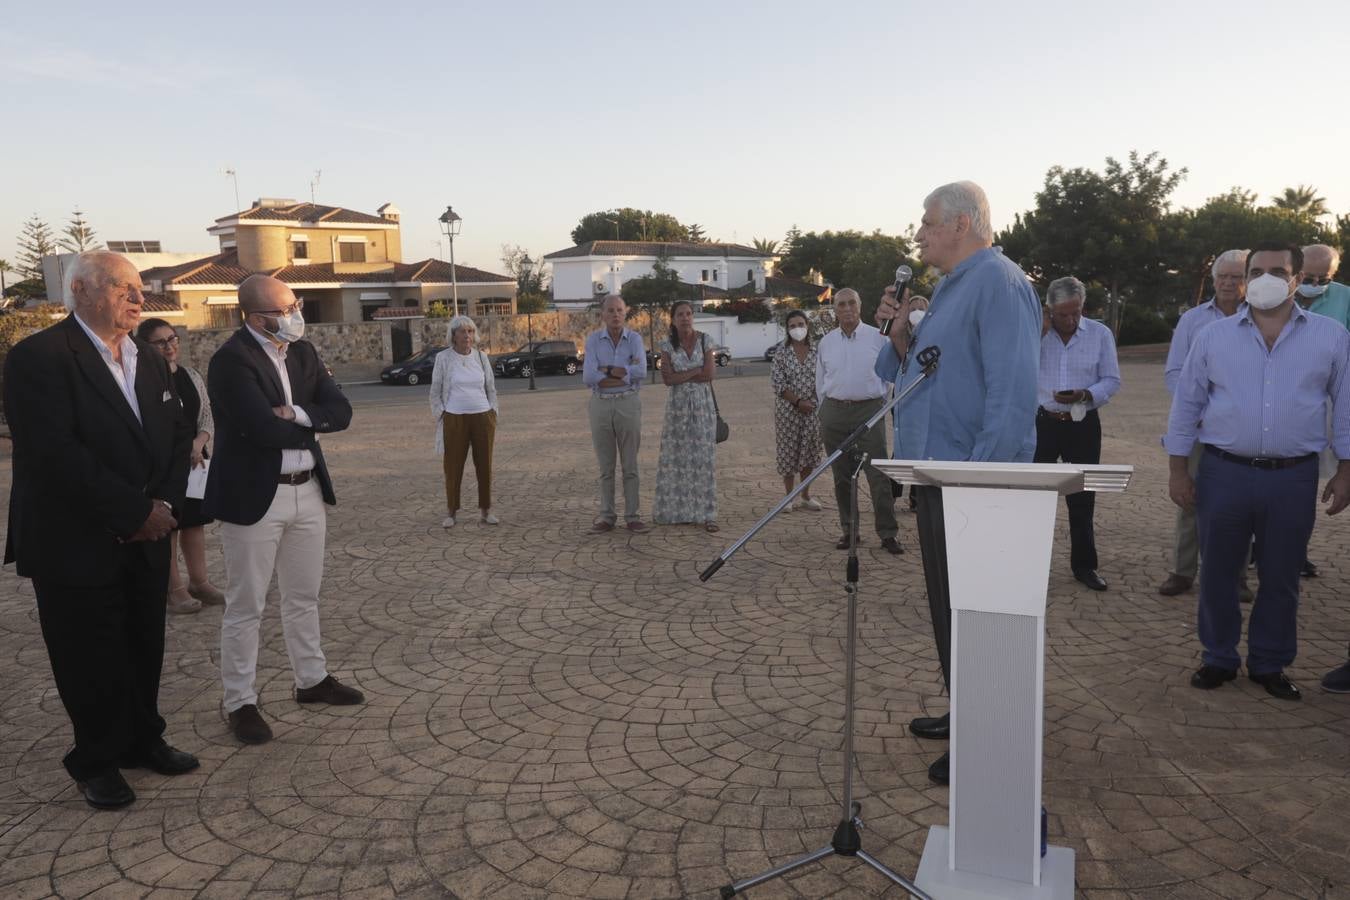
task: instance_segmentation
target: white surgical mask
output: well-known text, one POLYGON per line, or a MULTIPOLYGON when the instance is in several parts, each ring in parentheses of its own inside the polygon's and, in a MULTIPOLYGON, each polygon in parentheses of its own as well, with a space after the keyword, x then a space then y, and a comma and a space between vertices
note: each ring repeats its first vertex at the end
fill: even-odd
POLYGON ((1290 293, 1288 281, 1269 273, 1265 273, 1247 283, 1246 302, 1253 308, 1260 310, 1269 310, 1279 306, 1288 298, 1290 293))
POLYGON ((789 328, 788 333, 791 339, 797 341, 801 341, 805 339, 807 335, 807 328, 799 326, 789 328))
POLYGON ((1302 297, 1306 299, 1314 299, 1321 296, 1327 289, 1328 285, 1300 284, 1297 289, 1297 293, 1302 297))
POLYGON ((919 309, 914 309, 909 313, 908 318, 911 328, 917 328, 925 316, 925 310, 919 309))
POLYGON ((305 322, 301 312, 297 311, 287 316, 282 316, 275 319, 277 324, 275 331, 271 333, 280 340, 290 343, 300 340, 304 336, 305 322))

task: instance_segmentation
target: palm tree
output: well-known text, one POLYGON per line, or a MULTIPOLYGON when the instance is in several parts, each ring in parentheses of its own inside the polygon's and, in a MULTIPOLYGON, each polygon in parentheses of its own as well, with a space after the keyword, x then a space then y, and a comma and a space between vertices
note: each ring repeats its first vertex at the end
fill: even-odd
POLYGON ((778 241, 772 239, 762 238, 754 238, 752 242, 754 249, 764 253, 771 254, 777 253, 778 247, 778 241))
POLYGON ((5 291, 5 275, 10 272, 14 271, 14 267, 5 259, 0 259, 0 299, 3 299, 5 291))
POLYGON ((1297 215, 1315 219, 1329 214, 1325 198, 1317 196, 1318 192, 1316 188, 1312 186, 1300 184, 1297 188, 1286 187, 1282 195, 1277 195, 1272 197, 1273 204, 1278 208, 1287 210, 1297 215))

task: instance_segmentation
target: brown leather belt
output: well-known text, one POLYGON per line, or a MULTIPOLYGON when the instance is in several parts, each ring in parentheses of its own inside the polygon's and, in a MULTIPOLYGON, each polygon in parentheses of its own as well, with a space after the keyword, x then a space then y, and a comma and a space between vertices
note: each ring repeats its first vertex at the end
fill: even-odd
POLYGON ((1072 413, 1049 410, 1043 407, 1038 407, 1038 416, 1050 418, 1059 421, 1072 421, 1072 413))
POLYGON ((302 472, 278 475, 278 485, 287 485, 296 486, 304 484, 308 482, 312 475, 312 469, 302 472))

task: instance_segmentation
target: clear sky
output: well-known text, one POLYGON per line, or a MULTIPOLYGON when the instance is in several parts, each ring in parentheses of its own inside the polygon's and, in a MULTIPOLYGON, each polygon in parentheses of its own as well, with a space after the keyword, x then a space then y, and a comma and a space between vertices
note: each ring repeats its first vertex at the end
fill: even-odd
POLYGON ((233 167, 244 207, 257 196, 309 198, 312 173, 322 170, 316 201, 371 212, 388 200, 402 209, 406 260, 437 255, 437 216, 451 203, 464 220, 456 261, 500 272, 500 245, 519 244, 536 256, 570 245, 569 230, 588 211, 627 205, 667 212, 721 240, 780 238, 789 227, 899 231, 919 218, 924 194, 939 183, 969 177, 987 188, 997 226, 1031 205, 1050 165, 1102 167, 1105 157, 1154 150, 1191 172, 1176 194, 1177 205, 1195 205, 1235 184, 1258 191, 1264 201, 1290 184, 1314 184, 1337 213, 1350 212, 1350 130, 1339 99, 1350 27, 1350 3, 1313 0, 1295 6, 1244 2, 827 2, 554 2, 106 3, 12 4, 0 21, 0 255, 12 261, 21 223, 35 212, 59 229, 79 205, 102 239, 160 239, 167 251, 213 251, 206 227, 234 210, 233 167))

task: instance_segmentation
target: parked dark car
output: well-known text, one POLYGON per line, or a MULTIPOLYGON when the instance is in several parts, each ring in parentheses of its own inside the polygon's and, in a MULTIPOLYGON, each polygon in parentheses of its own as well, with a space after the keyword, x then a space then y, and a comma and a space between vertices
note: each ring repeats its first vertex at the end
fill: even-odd
POLYGON ((581 368, 581 360, 572 341, 539 341, 525 345, 515 351, 493 356, 492 363, 496 374, 505 377, 526 377, 530 376, 531 352, 533 347, 536 375, 553 374, 575 375, 581 368))
POLYGON ((772 361, 775 355, 781 348, 784 345, 780 342, 769 346, 764 353, 763 358, 766 361, 772 361))
MULTIPOLYGON (((715 362, 718 367, 725 367, 731 362, 731 355, 729 347, 722 345, 715 345, 709 349, 714 355, 715 362)), ((647 354, 649 368, 661 369, 661 357, 660 353, 654 350, 648 350, 647 354)))
POLYGON ((420 352, 404 360, 386 367, 382 371, 380 376, 382 383, 416 385, 420 383, 427 383, 431 381, 436 355, 446 348, 442 346, 431 346, 425 348, 420 352))

